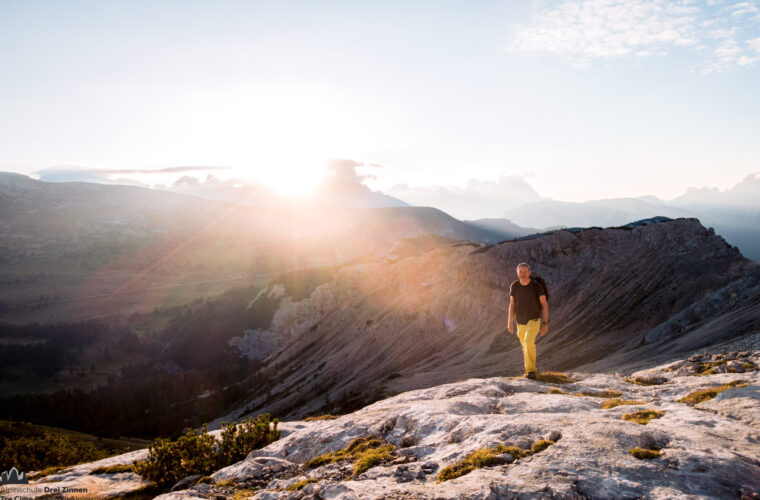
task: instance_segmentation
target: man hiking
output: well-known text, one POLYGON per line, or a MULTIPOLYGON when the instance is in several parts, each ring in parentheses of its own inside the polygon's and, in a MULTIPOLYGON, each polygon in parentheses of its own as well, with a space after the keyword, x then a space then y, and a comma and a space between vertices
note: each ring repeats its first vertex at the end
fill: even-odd
POLYGON ((514 322, 517 321, 517 335, 523 348, 524 364, 527 378, 536 379, 536 364, 535 339, 540 330, 541 337, 548 333, 549 314, 546 289, 537 281, 530 278, 531 271, 529 265, 521 262, 517 267, 518 280, 513 282, 510 287, 510 301, 508 317, 508 331, 514 334, 514 322))

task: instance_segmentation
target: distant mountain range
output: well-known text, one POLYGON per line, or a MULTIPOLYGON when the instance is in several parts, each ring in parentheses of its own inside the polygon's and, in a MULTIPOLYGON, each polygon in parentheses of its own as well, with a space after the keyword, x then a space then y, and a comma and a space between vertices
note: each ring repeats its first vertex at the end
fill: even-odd
POLYGON ((411 187, 403 184, 394 186, 388 190, 388 194, 417 206, 431 206, 439 208, 460 219, 468 219, 493 218, 505 210, 536 201, 542 200, 537 192, 523 179, 517 176, 501 176, 497 182, 471 179, 464 188, 449 186, 411 187))
MULTIPOLYGON (((712 227, 751 259, 760 261, 760 173, 750 175, 731 189, 722 191, 716 188, 689 188, 683 195, 668 202, 651 195, 628 198, 591 200, 581 203, 544 199, 520 176, 502 175, 497 182, 471 179, 465 187, 447 186, 412 187, 402 184, 389 188, 386 193, 371 190, 363 184, 364 178, 356 173, 355 168, 360 163, 349 160, 331 160, 330 165, 334 175, 325 179, 317 191, 297 201, 283 197, 262 185, 219 179, 210 174, 204 181, 188 175, 159 188, 204 198, 265 208, 290 210, 295 207, 371 208, 413 206, 434 207, 454 217, 508 238, 518 235, 562 227, 599 227, 620 226, 633 221, 660 216, 672 218, 697 217, 708 227, 712 227)), ((84 180, 90 182, 115 183, 92 170, 74 170, 48 169, 39 171, 41 180, 61 181, 68 180, 84 180)), ((122 183, 136 182, 121 178, 122 183)))
POLYGON ((760 172, 748 176, 741 182, 729 190, 723 191, 705 188, 699 189, 690 189, 687 193, 671 202, 673 206, 686 209, 696 213, 705 225, 712 226, 732 244, 740 248, 743 254, 749 258, 760 261, 760 172))
MULTIPOLYGON (((20 174, 1 172, 0 185, 0 307, 39 302, 51 304, 43 311, 17 318, 21 320, 39 319, 39 313, 59 320, 81 318, 123 303, 111 295, 189 282, 216 281, 238 276, 249 277, 303 267, 332 264, 390 254, 401 240, 431 233, 455 241, 469 240, 493 243, 520 235, 519 229, 486 227, 457 220, 438 209, 428 207, 384 206, 393 200, 373 192, 354 182, 329 204, 308 206, 288 205, 256 207, 243 203, 232 203, 143 187, 79 182, 42 182, 20 174), (90 307, 66 302, 74 297, 102 295, 89 301, 90 307)), ((130 301, 139 311, 141 300, 131 296, 130 301)))
POLYGON ((746 257, 760 262, 760 173, 750 175, 731 189, 723 191, 707 188, 697 189, 691 188, 683 195, 669 202, 663 201, 651 196, 635 198, 607 199, 579 203, 545 200, 528 203, 505 211, 502 216, 518 225, 545 228, 567 227, 616 226, 640 219, 661 216, 672 218, 687 217, 697 217, 705 226, 712 227, 730 243, 738 247, 746 257))
POLYGON ((650 199, 632 198, 622 198, 591 201, 581 203, 544 200, 525 204, 505 212, 502 216, 519 225, 543 228, 568 227, 587 227, 598 226, 602 227, 619 226, 634 221, 659 216, 664 216, 670 218, 681 218, 696 217, 695 213, 685 209, 668 206, 662 202, 654 202, 650 199))

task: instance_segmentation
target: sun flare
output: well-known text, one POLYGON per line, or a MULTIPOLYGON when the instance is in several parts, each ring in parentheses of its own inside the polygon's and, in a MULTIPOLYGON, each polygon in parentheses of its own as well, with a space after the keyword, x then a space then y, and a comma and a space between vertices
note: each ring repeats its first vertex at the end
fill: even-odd
POLYGON ((306 197, 314 193, 322 182, 325 174, 323 169, 314 166, 314 162, 306 161, 293 161, 286 164, 273 160, 267 161, 261 162, 269 166, 263 171, 248 170, 252 180, 260 183, 279 195, 294 198, 306 197))
POLYGON ((323 177, 313 170, 302 168, 282 168, 270 173, 262 181, 262 183, 280 195, 288 197, 301 197, 310 195, 316 190, 323 177))

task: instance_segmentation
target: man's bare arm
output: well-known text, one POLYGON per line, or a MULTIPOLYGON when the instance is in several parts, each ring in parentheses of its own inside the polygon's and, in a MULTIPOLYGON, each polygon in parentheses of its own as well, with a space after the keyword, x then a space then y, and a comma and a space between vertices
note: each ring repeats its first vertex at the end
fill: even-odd
POLYGON ((545 295, 541 295, 540 294, 539 299, 542 309, 542 323, 546 324, 549 320, 549 312, 548 303, 545 295))
POLYGON ((539 299, 542 309, 541 318, 542 320, 540 330, 540 335, 542 336, 548 334, 548 328, 549 312, 548 303, 545 295, 540 295, 539 299))

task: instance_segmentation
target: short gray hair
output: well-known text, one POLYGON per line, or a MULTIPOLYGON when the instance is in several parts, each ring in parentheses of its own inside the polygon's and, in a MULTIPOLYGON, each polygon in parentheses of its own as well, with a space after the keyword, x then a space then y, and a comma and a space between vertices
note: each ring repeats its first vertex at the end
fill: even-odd
POLYGON ((526 263, 523 262, 523 263, 518 264, 517 268, 519 269, 521 267, 525 267, 529 270, 530 270, 530 266, 526 263))

